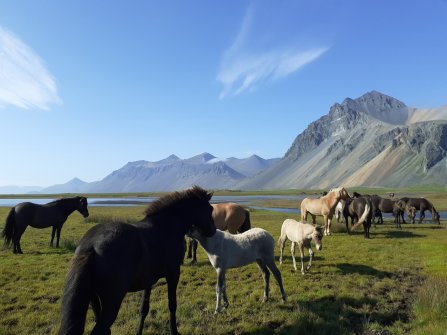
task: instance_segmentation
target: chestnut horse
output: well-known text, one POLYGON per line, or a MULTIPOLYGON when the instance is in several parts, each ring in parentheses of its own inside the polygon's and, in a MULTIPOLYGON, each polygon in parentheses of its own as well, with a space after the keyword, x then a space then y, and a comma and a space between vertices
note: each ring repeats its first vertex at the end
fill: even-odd
POLYGON ((309 213, 312 217, 314 225, 316 222, 316 215, 323 216, 324 222, 324 235, 330 235, 330 226, 333 215, 334 215, 337 204, 341 199, 345 200, 349 197, 348 193, 345 188, 341 187, 332 189, 325 195, 317 199, 313 198, 306 198, 302 200, 301 205, 301 219, 307 222, 307 216, 309 213))

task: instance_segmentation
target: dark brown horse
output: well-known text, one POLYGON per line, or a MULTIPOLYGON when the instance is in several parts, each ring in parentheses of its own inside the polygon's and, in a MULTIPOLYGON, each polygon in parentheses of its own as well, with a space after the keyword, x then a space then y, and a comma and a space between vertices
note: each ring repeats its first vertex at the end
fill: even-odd
MULTIPOLYGON (((216 204, 212 204, 213 210, 212 214, 214 223, 217 229, 222 230, 228 230, 232 234, 243 233, 251 228, 250 216, 250 212, 243 207, 235 203, 218 203, 216 204)), ((188 238, 188 247, 187 258, 192 258, 192 264, 197 263, 197 259, 196 256, 198 244, 196 240, 192 238, 188 238)))
POLYGON ((376 216, 379 218, 380 224, 383 224, 383 218, 382 213, 392 213, 395 219, 395 223, 397 220, 396 215, 400 215, 399 223, 401 219, 405 225, 404 212, 402 206, 396 207, 397 199, 391 199, 383 198, 377 195, 372 195, 370 198, 374 215, 373 218, 373 224, 376 216))
POLYGON ((349 216, 351 219, 351 231, 361 224, 363 224, 364 230, 364 238, 370 238, 370 234, 369 232, 371 224, 372 214, 372 206, 369 197, 359 197, 357 198, 348 198, 345 205, 343 212, 346 224, 347 232, 350 233, 348 222, 349 216), (354 223, 355 219, 359 220, 355 225, 354 223))
POLYGON ((183 236, 191 229, 195 228, 208 238, 216 233, 212 217, 212 208, 209 202, 212 195, 199 187, 194 187, 182 192, 173 192, 150 204, 145 212, 146 216, 142 221, 134 224, 127 224, 115 222, 95 225, 82 238, 76 250, 71 269, 67 278, 61 307, 62 321, 58 335, 83 335, 88 306, 92 306, 96 323, 91 334, 98 335, 110 335, 110 328, 117 316, 123 299, 127 292, 144 290, 140 312, 140 321, 137 334, 141 335, 145 318, 149 311, 149 300, 152 286, 161 278, 166 278, 167 283, 170 318, 170 335, 178 335, 176 320, 176 310, 177 306, 176 291, 180 274, 180 267, 184 254, 183 236))
POLYGON ((20 244, 20 240, 28 225, 34 228, 44 228, 52 226, 52 232, 50 246, 53 246, 53 242, 56 232, 57 234, 56 247, 59 247, 59 243, 62 226, 73 211, 77 210, 85 217, 89 216, 87 199, 84 197, 77 197, 60 199, 43 205, 36 204, 29 202, 24 202, 17 205, 11 209, 7 217, 4 229, 2 235, 5 241, 5 245, 8 246, 13 242, 13 253, 23 253, 20 244))
MULTIPOLYGON (((409 207, 413 207, 420 212, 419 223, 423 223, 422 222, 425 217, 425 211, 427 210, 431 211, 432 215, 432 220, 437 223, 440 224, 440 216, 431 202, 424 198, 423 197, 419 198, 411 198, 406 197, 399 199, 402 201, 409 207)), ((413 216, 412 221, 413 225, 415 222, 415 216, 413 216)))

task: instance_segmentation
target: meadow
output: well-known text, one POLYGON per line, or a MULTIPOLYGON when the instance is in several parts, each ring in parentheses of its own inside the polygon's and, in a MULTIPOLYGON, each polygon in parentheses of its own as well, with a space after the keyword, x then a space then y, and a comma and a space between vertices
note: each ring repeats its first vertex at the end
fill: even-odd
MULTIPOLYGON (((371 228, 371 240, 364 239, 361 229, 350 235, 346 234, 344 225, 335 225, 332 236, 323 238, 323 251, 316 251, 311 273, 294 272, 290 252, 290 242, 286 245, 284 264, 279 265, 288 299, 286 303, 281 302, 279 290, 274 279, 270 283, 271 293, 269 302, 263 303, 263 283, 260 271, 255 264, 227 271, 227 289, 230 306, 219 315, 214 315, 216 274, 203 250, 199 247, 197 265, 191 265, 187 259, 183 265, 178 291, 178 307, 177 314, 179 331, 183 334, 307 334, 352 334, 375 335, 398 334, 446 334, 447 326, 447 230, 444 221, 440 226, 428 223, 403 226, 399 231, 389 222, 371 228)), ((90 207, 90 218, 86 220, 77 212, 71 215, 63 227, 60 249, 48 247, 51 229, 27 229, 22 239, 23 255, 14 255, 11 250, 0 249, 0 335, 33 334, 57 334, 61 298, 65 279, 75 247, 84 233, 96 223, 117 220, 132 222, 142 217, 143 206, 124 207, 90 207)), ((144 335, 169 334, 166 282, 161 279, 152 290, 150 312, 145 324, 144 335)), ((138 325, 140 292, 126 295, 111 334, 123 335, 135 333, 138 325)), ((251 225, 267 229, 277 241, 283 220, 292 215, 262 210, 251 210, 251 225)), ((437 193, 435 197, 437 209, 445 210, 445 195, 437 193)), ((86 330, 87 334, 93 327, 93 313, 89 310, 86 330)), ((0 207, 0 221, 2 226, 9 208, 0 207)), ((275 208, 290 204, 275 203, 275 208)), ((278 258, 279 251, 277 246, 274 252, 278 258)))

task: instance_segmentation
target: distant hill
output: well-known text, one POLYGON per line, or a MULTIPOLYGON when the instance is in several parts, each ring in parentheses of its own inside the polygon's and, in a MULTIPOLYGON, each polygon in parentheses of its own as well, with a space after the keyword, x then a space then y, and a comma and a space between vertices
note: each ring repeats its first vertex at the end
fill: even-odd
POLYGON ((168 191, 184 189, 194 185, 199 185, 208 189, 230 189, 243 180, 255 175, 270 167, 280 160, 279 158, 273 159, 264 159, 256 155, 243 159, 232 158, 220 159, 208 153, 204 153, 183 160, 173 154, 162 160, 154 162, 142 160, 128 163, 99 181, 88 183, 75 178, 64 184, 56 185, 43 189, 41 193, 101 193, 124 192, 145 192, 168 191))
POLYGON ((328 114, 313 122, 296 138, 280 162, 252 178, 242 181, 237 187, 241 189, 327 188, 341 185, 348 186, 370 186, 397 187, 423 185, 447 185, 447 106, 436 109, 421 109, 407 107, 403 102, 374 90, 356 99, 347 98, 341 103, 334 104, 330 109, 328 114))
POLYGON ((0 186, 0 194, 19 194, 36 193, 41 191, 43 187, 35 186, 0 186))

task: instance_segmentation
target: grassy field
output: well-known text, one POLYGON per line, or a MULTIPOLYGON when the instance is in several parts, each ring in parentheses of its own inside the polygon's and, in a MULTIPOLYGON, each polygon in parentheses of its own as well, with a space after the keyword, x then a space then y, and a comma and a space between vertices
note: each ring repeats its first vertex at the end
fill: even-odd
MULTIPOLYGON (((284 264, 280 266, 288 301, 283 305, 275 280, 271 280, 271 299, 262 304, 263 286, 261 274, 255 264, 227 272, 227 289, 230 307, 219 315, 214 316, 216 274, 199 246, 198 265, 185 264, 182 269, 178 292, 178 330, 183 334, 355 334, 374 335, 397 334, 433 334, 446 335, 447 327, 447 230, 444 222, 439 226, 430 224, 416 225, 404 225, 402 230, 397 230, 390 224, 371 228, 371 240, 365 240, 360 231, 348 236, 342 226, 335 227, 333 236, 323 238, 323 250, 316 254, 311 272, 304 275, 294 272, 290 255, 290 242, 286 247, 284 264)), ((78 212, 69 217, 62 231, 62 248, 48 248, 51 229, 28 229, 22 239, 23 255, 13 255, 11 250, 0 250, 0 335, 33 334, 56 334, 59 321, 60 300, 66 275, 75 246, 84 233, 97 222, 114 218, 133 220, 140 218, 143 207, 90 207, 91 218, 86 223, 78 212)), ((168 317, 166 283, 162 279, 151 292, 151 313, 146 320, 144 334, 168 334, 168 317)), ((137 330, 140 293, 126 295, 111 334, 132 334, 137 330)), ((277 240, 282 221, 290 215, 254 209, 251 213, 252 225, 268 229, 277 240)), ((93 313, 89 311, 86 333, 93 328, 93 313)), ((4 222, 8 209, 0 206, 0 222, 4 222)), ((445 199, 438 196, 440 205, 445 199)))

